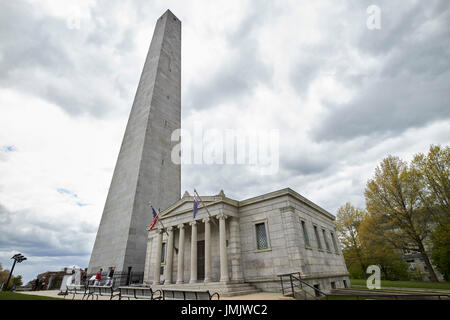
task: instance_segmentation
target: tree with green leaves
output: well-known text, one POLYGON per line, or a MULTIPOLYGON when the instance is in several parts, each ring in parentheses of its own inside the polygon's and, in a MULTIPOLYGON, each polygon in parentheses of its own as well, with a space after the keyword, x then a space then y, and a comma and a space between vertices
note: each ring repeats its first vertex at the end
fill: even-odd
POLYGON ((359 236, 359 229, 365 215, 364 211, 355 207, 349 203, 347 203, 338 209, 335 224, 339 239, 343 247, 343 253, 350 270, 351 266, 358 265, 361 269, 361 274, 365 279, 366 275, 366 268, 367 266, 365 262, 362 245, 359 236))
POLYGON ((431 145, 427 155, 420 153, 416 155, 411 163, 411 171, 413 171, 420 181, 419 198, 423 207, 429 214, 436 224, 443 224, 448 223, 448 218, 450 214, 450 147, 444 147, 431 145))
POLYGON ((450 219, 447 217, 447 222, 442 224, 438 225, 436 229, 431 236, 432 247, 432 251, 431 258, 433 262, 437 268, 444 277, 445 281, 450 281, 450 219))
POLYGON ((365 191, 366 207, 368 212, 373 219, 382 237, 394 247, 402 250, 415 251, 420 253, 430 273, 431 280, 437 282, 438 280, 427 252, 425 243, 430 236, 433 230, 433 221, 430 217, 430 212, 423 206, 423 192, 426 188, 425 181, 422 177, 419 170, 410 167, 398 157, 387 156, 375 170, 375 174, 373 178, 368 181, 365 191))
POLYGON ((368 265, 377 265, 380 267, 382 278, 386 280, 409 280, 409 276, 408 272, 409 266, 402 258, 399 251, 388 242, 386 242, 380 233, 377 227, 377 223, 371 215, 366 215, 359 228, 359 234, 360 240, 363 245, 365 251, 366 263, 368 265))

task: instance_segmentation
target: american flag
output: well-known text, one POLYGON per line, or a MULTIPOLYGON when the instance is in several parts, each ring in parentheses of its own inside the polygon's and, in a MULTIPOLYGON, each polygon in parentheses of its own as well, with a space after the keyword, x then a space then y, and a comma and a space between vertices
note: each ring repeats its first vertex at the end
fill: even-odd
POLYGON ((152 207, 153 220, 151 225, 148 231, 151 231, 154 227, 158 220, 158 216, 154 208, 152 207))
POLYGON ((198 200, 196 195, 194 192, 194 197, 193 212, 193 218, 195 219, 198 209, 198 200))

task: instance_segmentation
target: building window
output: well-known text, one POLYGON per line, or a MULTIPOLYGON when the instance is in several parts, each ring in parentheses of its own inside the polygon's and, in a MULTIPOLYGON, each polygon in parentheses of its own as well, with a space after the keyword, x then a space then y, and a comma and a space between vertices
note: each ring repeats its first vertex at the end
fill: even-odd
POLYGON ((344 288, 347 288, 347 281, 345 280, 343 280, 344 288))
POLYGON ((332 289, 336 289, 336 285, 335 282, 331 282, 330 284, 332 289))
POLYGON ((328 242, 328 238, 327 238, 325 229, 322 229, 323 236, 326 247, 327 250, 330 251, 330 247, 328 242))
POLYGON ((266 228, 265 223, 257 223, 256 225, 255 223, 256 233, 257 249, 260 250, 269 248, 268 243, 266 228))
POLYGON ((307 231, 305 222, 303 221, 301 221, 302 230, 303 232, 305 245, 306 247, 310 247, 309 239, 307 231))
POLYGON ((162 243, 161 256, 161 263, 165 263, 166 251, 166 243, 164 242, 162 243))
POLYGON ((330 232, 332 241, 333 242, 333 246, 336 253, 339 253, 336 241, 335 236, 333 232, 330 232))
POLYGON ((316 239, 318 246, 319 249, 322 249, 322 246, 319 235, 317 228, 317 226, 314 226, 314 231, 316 239))

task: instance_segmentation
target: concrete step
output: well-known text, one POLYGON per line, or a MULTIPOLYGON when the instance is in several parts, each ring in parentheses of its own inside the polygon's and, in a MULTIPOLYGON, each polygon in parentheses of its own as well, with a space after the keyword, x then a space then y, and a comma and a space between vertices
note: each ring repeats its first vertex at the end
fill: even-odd
POLYGON ((219 293, 221 296, 226 297, 239 296, 243 295, 247 295, 257 293, 261 291, 257 289, 250 289, 252 290, 235 291, 231 292, 227 292, 219 293))
POLYGON ((153 289, 158 289, 165 288, 195 290, 208 290, 212 293, 217 292, 222 296, 235 296, 239 295, 256 293, 261 291, 248 283, 241 282, 239 283, 226 283, 214 282, 216 283, 211 283, 203 284, 205 283, 183 284, 173 284, 162 286, 152 286, 153 289))

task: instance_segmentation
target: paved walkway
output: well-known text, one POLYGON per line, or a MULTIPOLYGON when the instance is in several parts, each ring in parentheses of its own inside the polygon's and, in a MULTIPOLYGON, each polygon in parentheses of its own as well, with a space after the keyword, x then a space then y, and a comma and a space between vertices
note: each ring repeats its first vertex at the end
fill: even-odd
MULTIPOLYGON (((260 292, 257 293, 246 295, 230 297, 221 297, 220 300, 294 300, 289 297, 285 297, 279 293, 260 292)), ((59 290, 50 290, 46 291, 21 291, 17 293, 27 294, 31 295, 44 296, 56 298, 65 298, 59 295, 58 296, 59 290)), ((99 296, 97 300, 109 300, 109 297, 99 296)), ((81 300, 83 295, 78 294, 75 296, 75 300, 81 300)), ((73 295, 71 294, 66 296, 66 300, 71 300, 73 295)), ((112 300, 117 302, 118 298, 117 297, 112 300)))

